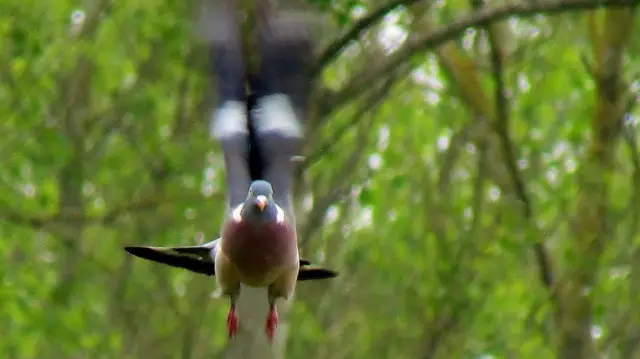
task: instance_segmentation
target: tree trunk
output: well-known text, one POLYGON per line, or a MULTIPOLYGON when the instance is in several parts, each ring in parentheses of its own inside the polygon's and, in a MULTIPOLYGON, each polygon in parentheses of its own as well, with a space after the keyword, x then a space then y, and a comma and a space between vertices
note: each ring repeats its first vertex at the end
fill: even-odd
MULTIPOLYGON (((606 227, 609 216, 609 180, 614 170, 614 154, 618 141, 627 100, 623 82, 622 70, 623 57, 629 42, 635 11, 630 9, 608 9, 605 14, 604 26, 598 29, 598 21, 591 21, 595 63, 593 76, 596 83, 595 106, 592 122, 592 139, 589 145, 588 156, 582 169, 581 183, 573 223, 574 240, 569 248, 567 267, 563 282, 559 283, 558 324, 558 359, 598 359, 600 355, 591 337, 593 305, 590 291, 595 286, 600 259, 610 232, 606 227)), ((596 13, 586 15, 596 17, 596 13)))

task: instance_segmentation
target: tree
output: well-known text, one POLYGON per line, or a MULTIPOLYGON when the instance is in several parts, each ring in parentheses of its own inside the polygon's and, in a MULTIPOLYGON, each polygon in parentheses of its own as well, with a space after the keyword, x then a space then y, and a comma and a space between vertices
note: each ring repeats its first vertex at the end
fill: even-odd
MULTIPOLYGON (((310 10, 329 19, 321 31, 311 125, 315 135, 309 138, 298 185, 298 219, 304 256, 341 271, 342 276, 334 282, 301 285, 288 314, 282 316, 282 339, 276 357, 351 357, 490 358, 638 358, 638 245, 640 169, 636 137, 640 41, 635 40, 636 0, 548 0, 532 2, 461 2, 433 3, 409 0, 377 2, 310 2, 310 10)), ((194 40, 193 4, 173 1, 87 2, 80 9, 67 0, 0 2, 0 125, 6 137, 0 143, 0 242, 4 267, 0 350, 10 358, 206 358, 222 356, 227 344, 224 322, 227 307, 212 297, 212 279, 132 259, 121 249, 124 244, 178 245, 204 241, 219 230, 224 194, 220 149, 208 137, 207 120, 212 96, 206 70, 206 42, 194 40)), ((262 315, 256 333, 262 334, 262 315)))

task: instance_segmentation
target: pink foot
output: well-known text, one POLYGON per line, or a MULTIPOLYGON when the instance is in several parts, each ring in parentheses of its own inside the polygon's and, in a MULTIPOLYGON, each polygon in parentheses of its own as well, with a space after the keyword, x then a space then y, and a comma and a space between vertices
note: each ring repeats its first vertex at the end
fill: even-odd
POLYGON ((268 338, 270 342, 273 340, 278 323, 278 316, 276 308, 272 305, 270 308, 269 313, 267 317, 266 324, 266 333, 268 338))
POLYGON ((228 313, 227 320, 227 326, 229 338, 232 338, 237 334, 238 330, 238 317, 237 317, 235 305, 232 305, 228 313))

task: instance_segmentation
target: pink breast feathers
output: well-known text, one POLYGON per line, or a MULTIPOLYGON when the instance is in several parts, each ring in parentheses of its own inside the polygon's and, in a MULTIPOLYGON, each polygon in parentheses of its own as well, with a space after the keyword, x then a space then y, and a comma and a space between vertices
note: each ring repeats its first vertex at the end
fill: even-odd
POLYGON ((226 226, 224 233, 223 250, 237 266, 239 270, 249 276, 254 276, 269 272, 274 268, 286 266, 287 262, 296 263, 297 239, 295 233, 289 225, 279 223, 250 224, 243 222, 237 222, 226 226))

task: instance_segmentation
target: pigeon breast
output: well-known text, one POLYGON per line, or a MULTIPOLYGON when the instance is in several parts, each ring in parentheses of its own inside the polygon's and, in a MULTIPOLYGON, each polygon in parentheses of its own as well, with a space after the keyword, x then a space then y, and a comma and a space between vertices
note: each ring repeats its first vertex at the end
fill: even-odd
POLYGON ((236 266, 247 285, 263 285, 271 282, 281 275, 282 271, 290 268, 298 263, 296 231, 286 222, 281 223, 273 222, 252 223, 247 221, 234 222, 229 221, 222 232, 222 250, 236 266))

